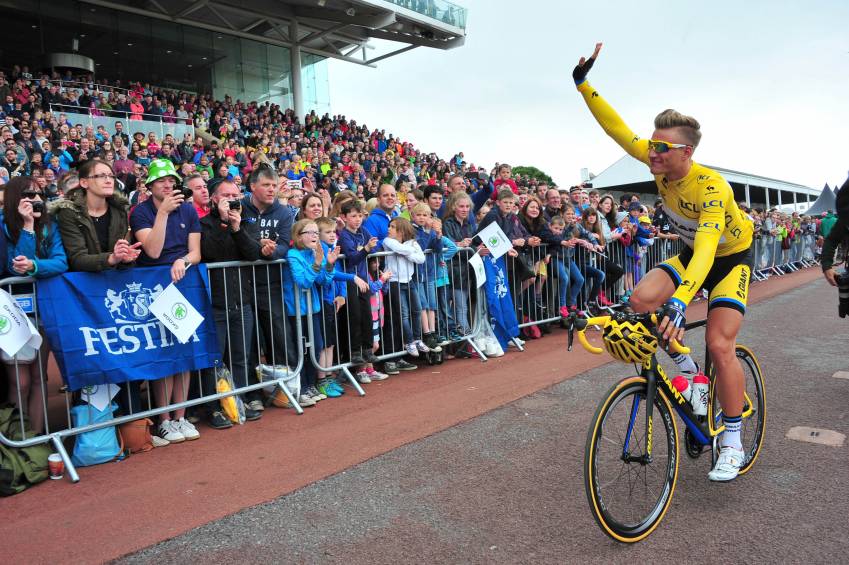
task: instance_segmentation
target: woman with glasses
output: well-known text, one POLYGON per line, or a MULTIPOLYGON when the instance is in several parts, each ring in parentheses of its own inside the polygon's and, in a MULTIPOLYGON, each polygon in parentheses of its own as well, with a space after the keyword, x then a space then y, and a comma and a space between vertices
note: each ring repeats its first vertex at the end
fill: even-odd
MULTIPOLYGON (((56 220, 71 271, 100 272, 110 269, 120 269, 132 266, 139 254, 139 243, 131 245, 127 238, 129 225, 128 216, 129 202, 117 189, 114 172, 108 164, 96 158, 84 163, 78 170, 79 178, 76 184, 67 190, 66 198, 51 204, 50 211, 56 220)), ((123 387, 116 399, 125 414, 141 411, 138 381, 123 387)))
MULTIPOLYGON (((59 231, 45 210, 42 193, 37 184, 31 177, 15 177, 4 187, 3 226, 6 241, 5 256, 7 269, 14 275, 47 278, 67 271, 67 261, 59 231)), ((45 393, 49 347, 44 337, 40 357, 33 352, 30 356, 23 352, 18 353, 17 358, 7 362, 7 374, 9 382, 9 398, 15 401, 20 393, 21 409, 27 413, 33 431, 40 434, 44 430, 46 408, 45 393)))

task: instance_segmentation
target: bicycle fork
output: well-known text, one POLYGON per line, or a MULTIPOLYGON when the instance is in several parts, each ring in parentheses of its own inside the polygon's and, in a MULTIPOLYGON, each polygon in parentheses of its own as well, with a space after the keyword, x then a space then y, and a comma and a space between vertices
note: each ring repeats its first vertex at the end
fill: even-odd
POLYGON ((628 425, 627 433, 623 447, 621 459, 627 463, 635 462, 644 465, 650 464, 652 460, 653 420, 653 405, 655 396, 657 392, 656 378, 649 372, 647 376, 646 403, 646 417, 645 453, 641 455, 632 455, 629 448, 632 435, 638 414, 639 410, 640 399, 639 395, 634 395, 628 425))

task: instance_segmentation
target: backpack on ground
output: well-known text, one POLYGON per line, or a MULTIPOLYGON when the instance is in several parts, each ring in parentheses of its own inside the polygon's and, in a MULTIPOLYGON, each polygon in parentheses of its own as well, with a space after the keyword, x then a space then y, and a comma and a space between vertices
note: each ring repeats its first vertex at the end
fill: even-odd
MULTIPOLYGON (((43 444, 22 448, 14 448, 0 444, 0 495, 6 496, 19 493, 33 485, 48 479, 48 464, 47 460, 51 452, 50 446, 43 444)), ((0 433, 6 438, 13 441, 20 441, 24 439, 20 424, 21 420, 19 411, 16 407, 7 405, 0 408, 0 433)), ((25 416, 23 420, 27 439, 37 435, 28 427, 28 420, 25 416)))

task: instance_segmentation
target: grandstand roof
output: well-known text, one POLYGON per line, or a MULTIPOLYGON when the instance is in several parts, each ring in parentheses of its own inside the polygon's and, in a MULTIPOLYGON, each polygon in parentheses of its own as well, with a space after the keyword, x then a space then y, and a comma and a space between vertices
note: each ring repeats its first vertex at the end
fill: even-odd
MULTIPOLYGON (((593 187, 598 188, 611 188, 625 185, 648 182, 654 182, 654 178, 645 164, 629 156, 625 155, 592 179, 593 187)), ((759 187, 803 194, 818 195, 821 191, 803 185, 723 168, 707 164, 704 165, 718 172, 730 183, 759 187)))
POLYGON ((466 9, 445 0, 424 3, 404 1, 363 0, 80 0, 87 4, 158 19, 285 47, 299 45, 302 51, 371 67, 378 61, 420 46, 445 49, 461 46, 465 40, 466 9), (398 49, 369 58, 369 51, 374 48, 368 42, 373 38, 405 44, 398 49), (297 23, 298 37, 291 37, 292 21, 297 23))

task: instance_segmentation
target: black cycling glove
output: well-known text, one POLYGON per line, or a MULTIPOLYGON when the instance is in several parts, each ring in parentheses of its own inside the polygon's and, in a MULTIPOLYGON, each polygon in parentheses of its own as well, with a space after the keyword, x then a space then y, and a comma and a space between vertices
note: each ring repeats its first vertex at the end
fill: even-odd
POLYGON ((572 75, 576 85, 580 85, 581 83, 585 82, 588 73, 592 67, 595 61, 595 57, 593 56, 588 59, 587 58, 583 64, 578 64, 573 70, 572 75))
POLYGON ((668 317, 670 321, 669 324, 677 328, 683 328, 686 324, 685 314, 686 306, 680 299, 672 298, 662 306, 662 312, 661 319, 664 317, 668 317))

